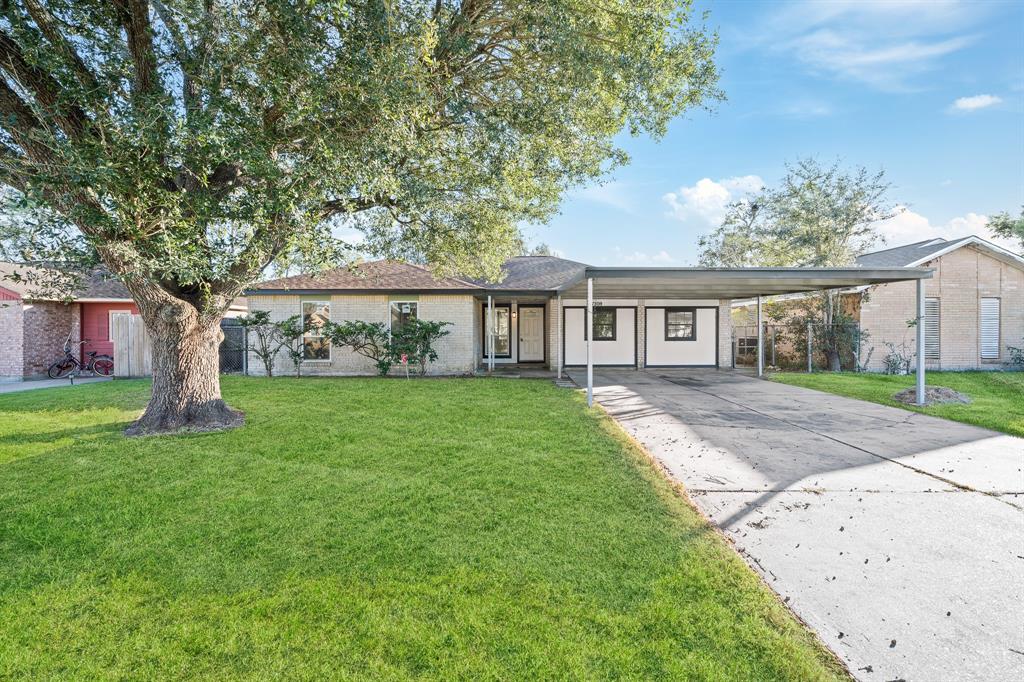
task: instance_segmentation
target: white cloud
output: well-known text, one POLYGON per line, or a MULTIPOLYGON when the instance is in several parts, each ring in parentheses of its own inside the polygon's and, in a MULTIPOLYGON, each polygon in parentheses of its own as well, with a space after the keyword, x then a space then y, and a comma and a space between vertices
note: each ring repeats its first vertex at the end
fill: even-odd
POLYGON ((626 185, 616 181, 611 181, 603 184, 592 185, 575 190, 572 194, 573 198, 578 198, 612 207, 627 213, 633 213, 634 209, 631 196, 626 185))
POLYGON ((977 96, 963 97, 956 99, 951 108, 957 111, 965 111, 969 112, 989 107, 1000 103, 1003 101, 1000 97, 987 94, 975 95, 977 96))
POLYGON ((964 31, 989 12, 991 8, 959 2, 935 0, 889 0, 878 2, 864 2, 860 0, 836 0, 829 2, 801 0, 779 5, 767 21, 752 34, 749 41, 776 51, 790 53, 812 70, 862 82, 882 90, 896 91, 913 89, 915 77, 937 68, 943 57, 965 48, 977 39, 964 31))
POLYGON ((611 262, 614 264, 618 264, 634 266, 651 265, 670 265, 676 262, 674 258, 665 250, 661 250, 652 255, 640 251, 626 252, 619 247, 614 247, 611 262))
POLYGON ((1013 240, 1002 239, 992 234, 987 228, 988 216, 972 212, 955 218, 944 224, 933 224, 927 217, 906 208, 898 215, 877 225, 878 230, 886 239, 887 247, 894 247, 934 238, 941 238, 949 240, 975 235, 1016 252, 1021 246, 1013 240))
POLYGON ((756 192, 764 186, 764 181, 757 174, 726 178, 715 181, 705 177, 692 186, 682 186, 675 192, 666 193, 663 197, 670 209, 667 215, 684 222, 696 221, 705 225, 718 226, 724 218, 728 204, 748 194, 756 192))

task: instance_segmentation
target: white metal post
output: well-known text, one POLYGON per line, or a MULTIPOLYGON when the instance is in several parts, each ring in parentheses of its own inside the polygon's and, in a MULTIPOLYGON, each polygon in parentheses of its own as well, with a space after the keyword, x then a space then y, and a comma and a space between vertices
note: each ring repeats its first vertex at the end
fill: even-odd
POLYGON ((488 372, 492 374, 494 367, 494 322, 493 299, 492 295, 488 295, 488 321, 487 328, 488 332, 486 341, 487 345, 488 359, 488 372))
POLYGON ((925 355, 924 351, 925 341, 925 310, 924 279, 917 279, 917 328, 916 343, 917 363, 916 386, 916 405, 925 405, 925 355))
POLYGON ((758 294, 757 299, 757 376, 760 377, 763 375, 763 335, 762 312, 762 297, 758 294))
POLYGON ((587 301, 585 325, 585 333, 587 341, 587 401, 588 407, 593 406, 593 356, 592 352, 593 334, 593 325, 592 321, 593 309, 593 278, 587 278, 587 301))
POLYGON ((562 335, 562 299, 561 294, 558 294, 557 299, 556 322, 556 354, 557 376, 558 380, 562 378, 562 346, 563 342, 562 335))

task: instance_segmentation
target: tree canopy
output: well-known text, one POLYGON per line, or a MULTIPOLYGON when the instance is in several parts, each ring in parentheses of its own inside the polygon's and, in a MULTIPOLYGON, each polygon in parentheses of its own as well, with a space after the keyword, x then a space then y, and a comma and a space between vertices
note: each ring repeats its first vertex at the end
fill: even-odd
POLYGON ((1022 207, 1020 216, 1015 218, 1008 212, 1004 212, 994 215, 988 222, 987 227, 997 236, 1007 239, 1017 239, 1020 243, 1021 249, 1024 249, 1024 207, 1022 207))
POLYGON ((12 189, 18 218, 4 221, 0 243, 9 257, 77 264, 102 263, 123 281, 138 304, 154 344, 154 396, 138 431, 164 430, 220 411, 226 421, 216 376, 217 322, 230 302, 270 264, 284 255, 311 268, 336 262, 347 254, 340 230, 357 230, 365 252, 427 263, 442 274, 497 276, 501 261, 519 251, 518 224, 550 217, 567 188, 600 176, 627 159, 613 139, 622 131, 661 136, 672 117, 717 98, 714 35, 692 22, 690 0, 550 0, 520 3, 466 0, 11 0, 0 6, 0 181, 12 189))
POLYGON ((722 226, 699 240, 701 265, 714 267, 775 266, 842 266, 851 264, 856 257, 882 240, 876 227, 880 221, 893 217, 900 210, 886 198, 891 185, 885 180, 884 171, 871 172, 861 166, 847 172, 837 161, 826 167, 812 157, 786 165, 787 172, 777 188, 763 188, 758 192, 730 204, 722 226))
POLYGON ((183 0, 24 0, 5 3, 0 28, 2 178, 53 220, 34 220, 35 231, 9 234, 7 243, 20 257, 53 259, 52 248, 79 247, 78 258, 96 253, 116 273, 141 285, 152 282, 171 295, 204 305, 236 293, 279 254, 298 250, 311 265, 337 260, 345 247, 332 233, 344 226, 364 233, 363 249, 472 274, 495 274, 501 260, 515 252, 518 222, 547 219, 567 187, 601 175, 626 158, 612 139, 622 129, 661 135, 672 116, 715 97, 714 36, 689 26, 689 4, 656 0, 593 3, 579 0, 525 3, 363 0, 350 2, 183 0))

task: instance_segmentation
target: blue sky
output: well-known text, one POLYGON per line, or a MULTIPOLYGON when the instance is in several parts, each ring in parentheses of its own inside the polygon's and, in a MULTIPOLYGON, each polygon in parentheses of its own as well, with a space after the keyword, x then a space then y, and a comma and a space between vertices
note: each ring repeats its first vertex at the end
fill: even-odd
POLYGON ((890 198, 907 209, 881 228, 891 246, 932 237, 950 238, 975 233, 986 236, 986 216, 1005 210, 1017 211, 1024 202, 1024 2, 871 1, 861 0, 769 2, 705 0, 697 4, 698 11, 709 10, 708 25, 720 31, 718 62, 727 99, 712 113, 693 111, 674 123, 662 141, 625 137, 620 141, 633 160, 605 184, 575 191, 565 200, 561 213, 546 226, 526 228, 528 240, 547 243, 566 257, 596 265, 694 265, 698 238, 720 222, 724 203, 763 183, 774 184, 784 172, 784 163, 806 155, 885 171, 893 186, 890 198))

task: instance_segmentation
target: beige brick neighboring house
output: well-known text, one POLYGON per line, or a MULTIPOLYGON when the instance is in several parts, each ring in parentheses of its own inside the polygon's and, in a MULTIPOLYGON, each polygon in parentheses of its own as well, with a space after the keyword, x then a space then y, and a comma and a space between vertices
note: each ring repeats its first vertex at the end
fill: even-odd
MULTIPOLYGON (((1005 369, 1010 363, 1009 346, 1024 347, 1024 258, 976 236, 953 240, 933 239, 862 255, 856 260, 860 267, 926 267, 934 270, 933 278, 925 281, 926 368, 950 370, 1005 369)), ((847 290, 843 295, 844 306, 860 324, 866 339, 861 350, 868 371, 883 371, 889 342, 913 356, 917 329, 907 323, 917 317, 915 282, 905 281, 847 290)), ((734 303, 734 319, 752 320, 753 305, 748 301, 734 303)))
MULTIPOLYGON (((469 374, 493 367, 544 367, 552 369, 592 366, 625 368, 730 367, 732 363, 731 300, 756 293, 767 295, 931 277, 929 270, 901 268, 772 268, 750 269, 658 268, 601 268, 551 256, 523 256, 507 260, 498 283, 459 277, 436 278, 423 266, 393 261, 371 261, 318 274, 279 278, 257 284, 246 292, 251 311, 266 310, 276 322, 298 315, 305 327, 303 373, 309 375, 364 375, 376 372, 371 361, 346 348, 328 347, 319 331, 323 320, 376 322, 390 329, 412 317, 450 323, 449 332, 437 345, 438 359, 427 370, 432 374, 469 374), (589 292, 592 317, 587 321, 589 292)), ((284 352, 274 362, 279 375, 294 371, 284 352)), ((262 374, 265 370, 252 352, 248 364, 250 374, 262 374)))

